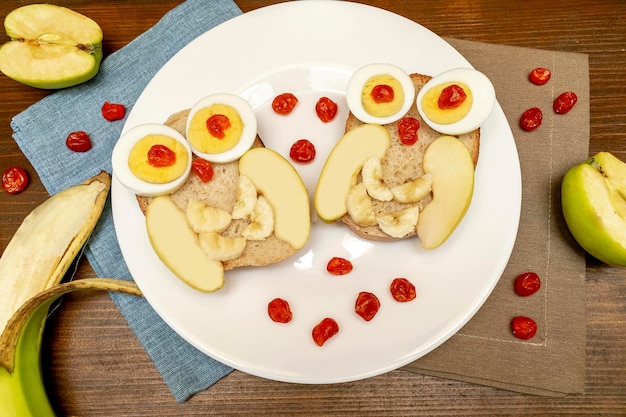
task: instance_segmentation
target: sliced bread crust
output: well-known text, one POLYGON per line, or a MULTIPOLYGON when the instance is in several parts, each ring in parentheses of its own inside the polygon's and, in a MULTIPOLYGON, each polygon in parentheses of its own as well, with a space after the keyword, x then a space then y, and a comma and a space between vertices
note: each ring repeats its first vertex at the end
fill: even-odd
MULTIPOLYGON (((238 160, 227 163, 213 163, 214 175, 211 181, 204 183, 195 175, 190 175, 188 180, 175 192, 170 197, 181 210, 185 211, 189 200, 193 198, 197 199, 212 207, 218 208, 227 212, 231 213, 235 203, 239 178, 238 160)), ((229 270, 237 267, 252 266, 263 266, 279 262, 293 255, 296 251, 292 246, 272 235, 261 241, 248 240, 241 256, 233 260, 223 261, 224 270, 229 270)), ((187 116, 190 110, 186 109, 173 114, 166 120, 165 124, 177 130, 184 136, 187 116)), ((251 222, 246 219, 233 219, 230 226, 221 234, 228 237, 241 237, 241 231, 251 222)), ((140 208, 144 214, 151 199, 147 197, 137 196, 137 200, 140 208)), ((260 147, 264 146, 258 135, 252 147, 260 147)))
MULTIPOLYGON (((391 137, 391 145, 381 160, 384 181, 390 188, 423 176, 422 161, 426 148, 442 134, 429 127, 420 116, 415 103, 414 102, 406 115, 417 119, 421 125, 418 131, 418 141, 412 145, 403 145, 400 140, 396 122, 384 125, 391 137)), ((338 219, 345 224, 357 235, 368 240, 383 241, 392 241, 416 236, 415 230, 402 238, 395 238, 383 232, 377 225, 371 226, 361 226, 355 223, 348 213, 338 219)), ((385 202, 372 199, 374 210, 376 214, 397 212, 419 204, 420 211, 433 199, 431 194, 418 203, 407 204, 394 201, 385 202)), ((479 157, 480 137, 480 129, 456 137, 466 145, 476 166, 479 157)), ((426 75, 418 74, 410 74, 417 93, 431 77, 426 75)), ((363 124, 351 112, 346 120, 345 131, 347 132, 363 124)), ((357 182, 361 181, 360 175, 357 182)))

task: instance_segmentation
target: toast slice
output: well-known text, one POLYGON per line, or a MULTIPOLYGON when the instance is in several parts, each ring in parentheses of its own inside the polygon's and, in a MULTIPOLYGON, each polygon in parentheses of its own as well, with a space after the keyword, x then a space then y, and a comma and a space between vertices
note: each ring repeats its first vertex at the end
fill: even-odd
MULTIPOLYGON (((175 204, 184 212, 190 199, 195 198, 212 207, 218 208, 231 214, 236 199, 239 177, 238 160, 227 163, 213 163, 214 175, 211 181, 204 183, 195 175, 190 175, 188 179, 171 197, 175 204)), ((293 255, 297 251, 290 245, 273 234, 262 241, 248 240, 242 255, 232 260, 222 261, 224 270, 230 270, 237 267, 252 266, 263 266, 279 262, 293 255)), ((174 113, 166 120, 165 124, 175 129, 184 136, 187 116, 189 109, 174 113)), ((221 235, 228 237, 241 237, 241 231, 250 223, 249 219, 233 219, 229 226, 221 235)), ((144 214, 150 201, 148 197, 136 196, 140 208, 144 214)), ((260 147, 264 146, 258 135, 252 147, 260 147)))
MULTIPOLYGON (((418 132, 418 141, 412 145, 404 145, 400 141, 396 122, 382 126, 389 131, 391 138, 391 146, 381 160, 384 181, 390 188, 420 177, 424 174, 422 167, 423 156, 427 147, 442 134, 429 127, 420 116, 414 103, 406 115, 416 119, 421 123, 418 132)), ((395 238, 383 232, 377 225, 369 226, 362 226, 355 223, 349 213, 338 219, 345 224, 356 234, 365 239, 379 241, 390 241, 408 238, 416 235, 416 230, 401 238, 395 238)), ((431 200, 433 196, 429 195, 418 203, 401 203, 394 200, 386 202, 372 199, 375 214, 398 212, 412 206, 419 205, 421 211, 431 200)), ((480 129, 456 137, 469 149, 475 167, 479 158, 480 136, 480 129)), ((418 74, 410 74, 411 78, 417 93, 431 77, 426 75, 418 74)), ((351 112, 346 120, 345 131, 347 132, 363 124, 351 112)), ((360 175, 356 182, 361 181, 360 175)))

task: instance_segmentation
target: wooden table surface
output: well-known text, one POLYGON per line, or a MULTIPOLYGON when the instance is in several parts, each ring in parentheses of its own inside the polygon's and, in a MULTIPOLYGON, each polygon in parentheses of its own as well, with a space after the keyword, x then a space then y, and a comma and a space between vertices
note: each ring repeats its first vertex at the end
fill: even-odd
MULTIPOLYGON (((626 269, 610 268, 589 256, 587 263, 587 352, 585 394, 554 398, 535 397, 476 385, 398 371, 358 382, 330 385, 300 385, 269 381, 236 371, 181 405, 176 403, 160 376, 107 294, 90 292, 68 295, 48 323, 45 336, 43 365, 50 397, 60 416, 80 416, 281 415, 303 416, 324 415, 417 415, 440 416, 509 415, 563 416, 576 415, 626 415, 626 269)), ((538 2, 515 0, 371 0, 366 2, 392 11, 418 22, 440 35, 484 42, 584 53, 589 55, 591 103, 591 136, 589 154, 608 150, 626 162, 626 3, 622 0, 557 0, 538 2)), ((27 190, 17 195, 0 192, 0 251, 4 249, 22 220, 47 194, 36 174, 11 137, 10 121, 13 116, 49 93, 21 85, 0 74, 0 170, 16 164, 26 168, 33 179, 27 190)), ((104 54, 110 54, 156 23, 162 15, 178 4, 179 0, 112 0, 107 2, 83 0, 58 0, 57 4, 70 7, 95 19, 104 28, 104 54)), ((3 0, 0 4, 0 15, 3 19, 10 10, 33 1, 3 0)), ((267 5, 272 1, 236 0, 244 12, 267 5)), ((95 276, 88 263, 81 260, 75 278, 95 276)))

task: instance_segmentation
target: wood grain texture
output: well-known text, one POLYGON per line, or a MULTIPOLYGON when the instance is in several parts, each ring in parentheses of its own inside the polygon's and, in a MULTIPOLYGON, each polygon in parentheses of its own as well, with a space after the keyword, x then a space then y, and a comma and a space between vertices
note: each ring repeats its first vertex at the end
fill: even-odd
MULTIPOLYGON (((363 381, 335 385, 309 386, 268 381, 236 371, 184 404, 176 403, 161 378, 108 295, 100 293, 80 293, 66 296, 49 320, 44 341, 44 368, 50 397, 61 416, 126 416, 287 415, 291 416, 354 415, 388 416, 411 415, 446 416, 572 416, 626 416, 626 270, 608 267, 589 256, 587 264, 587 349, 586 394, 554 398, 533 397, 476 385, 396 371, 363 381)), ((366 3, 387 9, 420 23, 440 35, 485 42, 589 54, 591 89, 591 128, 590 155, 604 149, 626 161, 626 3, 622 0, 579 0, 542 2, 487 0, 371 0, 366 3)), ((29 171, 32 181, 26 192, 12 196, 0 191, 0 251, 4 249, 24 217, 48 195, 36 174, 11 137, 10 121, 13 116, 48 93, 21 85, 0 75, 0 171, 11 165, 21 165, 29 171)), ((57 4, 68 6, 93 18, 102 26, 105 35, 104 52, 110 54, 156 23, 161 16, 180 2, 175 0, 123 1, 58 0, 57 4)), ((10 10, 33 1, 3 0, 0 4, 0 17, 4 18, 10 10)), ((259 0, 236 0, 244 12, 273 3, 259 0)), ((74 278, 92 277, 94 273, 85 261, 80 261, 74 278)))

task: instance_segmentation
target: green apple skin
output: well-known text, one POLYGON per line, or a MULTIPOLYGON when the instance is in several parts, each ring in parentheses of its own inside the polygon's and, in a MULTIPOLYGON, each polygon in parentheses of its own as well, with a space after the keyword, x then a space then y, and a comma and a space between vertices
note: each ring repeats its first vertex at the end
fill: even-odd
POLYGON ((12 79, 23 84, 42 89, 62 89, 86 82, 91 79, 98 73, 103 56, 102 46, 103 34, 99 25, 91 19, 70 9, 50 4, 32 4, 15 9, 6 16, 4 24, 6 33, 12 39, 0 47, 0 72, 12 79))
POLYGON ((567 226, 575 239, 585 251, 599 260, 611 266, 626 267, 626 218, 623 214, 626 209, 626 201, 620 196, 617 188, 612 185, 612 181, 604 175, 598 161, 602 161, 608 155, 599 155, 599 158, 594 157, 569 169, 563 178, 561 190, 562 209, 567 226))

